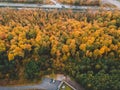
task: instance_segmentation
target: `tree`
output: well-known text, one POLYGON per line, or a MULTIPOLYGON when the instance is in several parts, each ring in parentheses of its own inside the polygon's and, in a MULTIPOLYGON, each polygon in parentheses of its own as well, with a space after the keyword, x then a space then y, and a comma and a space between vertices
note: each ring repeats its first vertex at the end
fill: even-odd
POLYGON ((62 50, 62 51, 64 54, 69 52, 69 48, 68 45, 63 45, 62 50))
POLYGON ((85 51, 86 51, 86 44, 82 44, 79 46, 80 50, 85 51))
POLYGON ((9 61, 14 60, 14 56, 15 57, 13 53, 9 53, 8 56, 9 61))
POLYGON ((25 70, 25 74, 26 78, 30 79, 31 80, 32 80, 38 77, 39 75, 40 70, 40 66, 38 66, 37 62, 36 62, 33 60, 32 60, 26 64, 25 70))

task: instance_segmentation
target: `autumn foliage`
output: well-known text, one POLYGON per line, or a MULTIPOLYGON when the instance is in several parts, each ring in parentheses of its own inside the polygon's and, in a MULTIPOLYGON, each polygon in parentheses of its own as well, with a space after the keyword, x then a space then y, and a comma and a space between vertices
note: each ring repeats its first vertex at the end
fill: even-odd
MULTIPOLYGON (((66 73, 73 77, 84 86, 90 90, 97 90, 95 89, 101 87, 104 89, 96 89, 99 90, 106 90, 107 84, 105 88, 100 82, 106 83, 105 82, 110 79, 111 80, 108 85, 116 80, 114 84, 118 89, 110 89, 113 90, 119 90, 119 83, 118 88, 116 82, 119 82, 120 78, 118 76, 114 77, 109 76, 109 74, 114 76, 115 75, 119 75, 120 63, 120 12, 118 11, 110 12, 112 11, 104 11, 94 12, 88 11, 87 13, 83 13, 68 11, 50 11, 48 12, 40 10, 24 10, 0 9, 0 78, 5 78, 9 77, 10 78, 14 75, 15 77, 20 78, 22 70, 26 71, 27 78, 36 77, 43 75, 43 72, 48 73, 55 69, 55 72, 66 73), (28 70, 33 64, 34 66, 32 70, 38 74, 33 74, 28 70), (99 79, 102 74, 103 81, 99 80, 98 82, 95 78, 99 79), (93 85, 96 83, 100 84, 101 86, 93 85), (5 68, 10 68, 9 70, 5 68), (33 70, 33 69, 37 69, 38 70, 33 70)), ((113 86, 109 88, 114 88, 113 86)))
POLYGON ((59 2, 64 4, 75 5, 81 5, 94 6, 99 6, 101 2, 101 0, 56 0, 59 2))

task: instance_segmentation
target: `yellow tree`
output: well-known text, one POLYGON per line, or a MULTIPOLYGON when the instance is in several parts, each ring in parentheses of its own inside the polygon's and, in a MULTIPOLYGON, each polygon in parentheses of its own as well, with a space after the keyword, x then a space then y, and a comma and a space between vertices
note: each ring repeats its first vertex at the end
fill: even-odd
POLYGON ((79 47, 80 50, 85 51, 86 51, 86 44, 81 44, 79 47))
POLYGON ((9 61, 14 60, 14 54, 10 52, 8 54, 8 59, 9 61))
POLYGON ((0 39, 0 52, 7 50, 6 49, 4 41, 1 41, 0 39))
POLYGON ((69 45, 72 56, 74 56, 76 52, 76 43, 75 39, 72 39, 70 45, 69 45))
POLYGON ((94 58, 96 59, 101 55, 99 49, 95 49, 97 50, 94 50, 93 55, 94 58))
POLYGON ((62 50, 62 51, 64 54, 69 52, 69 48, 68 45, 63 45, 62 50))

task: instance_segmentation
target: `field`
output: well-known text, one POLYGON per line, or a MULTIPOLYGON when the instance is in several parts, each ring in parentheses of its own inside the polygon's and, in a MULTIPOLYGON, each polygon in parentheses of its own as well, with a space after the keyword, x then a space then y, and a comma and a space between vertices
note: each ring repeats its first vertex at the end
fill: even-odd
POLYGON ((19 10, 11 9, 5 8, 7 9, 0 9, 0 83, 4 83, 3 80, 9 80, 7 81, 16 80, 21 80, 21 79, 30 81, 38 79, 45 75, 50 74, 54 71, 56 73, 61 73, 66 74, 73 78, 87 90, 120 90, 120 32, 120 11, 95 11, 89 10, 87 13, 73 12, 71 10, 65 11, 56 11, 58 10, 50 11, 44 11, 37 9, 32 10, 23 9, 19 10))

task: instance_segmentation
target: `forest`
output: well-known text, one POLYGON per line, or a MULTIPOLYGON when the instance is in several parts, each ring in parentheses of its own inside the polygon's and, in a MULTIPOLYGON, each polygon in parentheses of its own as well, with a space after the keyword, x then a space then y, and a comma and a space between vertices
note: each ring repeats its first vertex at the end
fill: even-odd
POLYGON ((117 11, 92 11, 88 10, 86 13, 74 12, 70 10, 66 11, 65 10, 59 11, 56 10, 52 11, 43 11, 39 9, 28 10, 26 9, 17 10, 13 9, 2 9, 1 7, 0 12, 0 81, 5 79, 10 80, 18 80, 22 78, 29 80, 33 80, 41 77, 45 75, 50 74, 54 71, 54 73, 61 73, 70 76, 80 84, 87 90, 120 90, 120 33, 120 12, 116 10, 117 11))
MULTIPOLYGON (((92 6, 99 6, 100 5, 100 1, 102 0, 56 0, 60 3, 63 4, 75 5, 79 5, 92 6)), ((54 4, 49 0, 0 0, 0 2, 4 2, 15 3, 32 3, 30 4, 34 3, 43 4, 45 3, 46 4, 54 4)))
POLYGON ((100 6, 101 0, 56 0, 59 2, 63 4, 75 5, 79 5, 92 6, 100 6))

